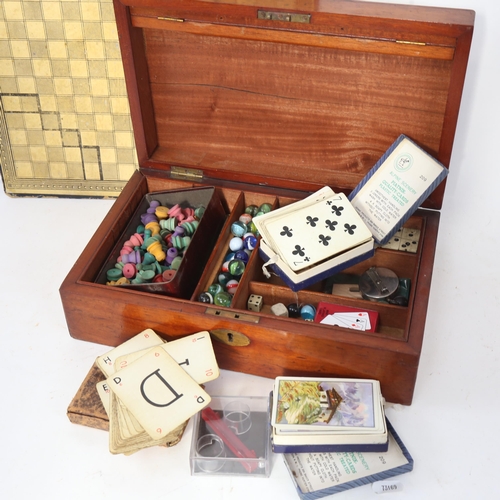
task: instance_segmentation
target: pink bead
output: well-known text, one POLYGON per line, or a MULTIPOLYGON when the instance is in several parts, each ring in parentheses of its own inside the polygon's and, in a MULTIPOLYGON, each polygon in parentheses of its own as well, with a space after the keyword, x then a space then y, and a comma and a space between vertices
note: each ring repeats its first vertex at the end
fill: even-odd
POLYGON ((128 264, 125 264, 122 271, 124 276, 129 279, 135 277, 136 273, 136 266, 130 263, 126 263, 128 264))
POLYGON ((178 215, 182 213, 182 211, 181 207, 177 204, 174 205, 174 206, 169 209, 169 216, 172 217, 176 217, 176 219, 178 215))
POLYGON ((130 242, 132 242, 133 246, 141 246, 143 242, 143 239, 140 234, 136 233, 130 237, 130 242))

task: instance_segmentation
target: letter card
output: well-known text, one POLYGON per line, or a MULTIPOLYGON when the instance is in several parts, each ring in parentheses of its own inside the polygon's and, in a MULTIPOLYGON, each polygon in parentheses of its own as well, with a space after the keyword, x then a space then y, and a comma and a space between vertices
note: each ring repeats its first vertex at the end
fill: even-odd
POLYGON ((179 365, 172 357, 165 352, 161 346, 157 346, 136 361, 107 379, 110 388, 126 406, 152 439, 158 439, 164 436, 209 404, 211 398, 179 365))

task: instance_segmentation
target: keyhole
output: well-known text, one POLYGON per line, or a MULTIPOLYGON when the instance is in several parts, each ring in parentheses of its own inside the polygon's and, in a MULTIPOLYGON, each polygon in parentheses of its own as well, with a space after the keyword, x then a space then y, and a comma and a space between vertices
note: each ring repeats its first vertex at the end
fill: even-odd
POLYGON ((233 342, 233 335, 232 333, 228 333, 227 336, 229 342, 233 342))

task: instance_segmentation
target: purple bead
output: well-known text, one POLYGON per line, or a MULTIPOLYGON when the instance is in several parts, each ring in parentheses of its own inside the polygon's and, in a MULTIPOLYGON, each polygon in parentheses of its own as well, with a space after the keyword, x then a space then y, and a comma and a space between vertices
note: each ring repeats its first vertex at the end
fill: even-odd
POLYGON ((145 225, 146 225, 151 222, 157 222, 157 218, 154 214, 150 214, 146 213, 141 216, 141 222, 145 225))
POLYGON ((173 236, 183 236, 185 232, 184 228, 180 227, 182 226, 177 226, 174 231, 173 234, 173 236))
POLYGON ((175 257, 177 257, 178 253, 178 250, 174 247, 168 248, 166 260, 168 264, 171 264, 175 257))

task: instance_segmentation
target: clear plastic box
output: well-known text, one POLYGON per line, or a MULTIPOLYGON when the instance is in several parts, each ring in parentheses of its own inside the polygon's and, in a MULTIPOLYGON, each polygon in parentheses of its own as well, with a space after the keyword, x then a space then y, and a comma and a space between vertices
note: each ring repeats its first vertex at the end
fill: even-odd
POLYGON ((191 475, 250 475, 258 477, 269 477, 271 470, 270 424, 269 415, 269 402, 267 398, 260 397, 222 396, 213 396, 209 407, 196 414, 193 418, 193 430, 190 454, 191 475))

